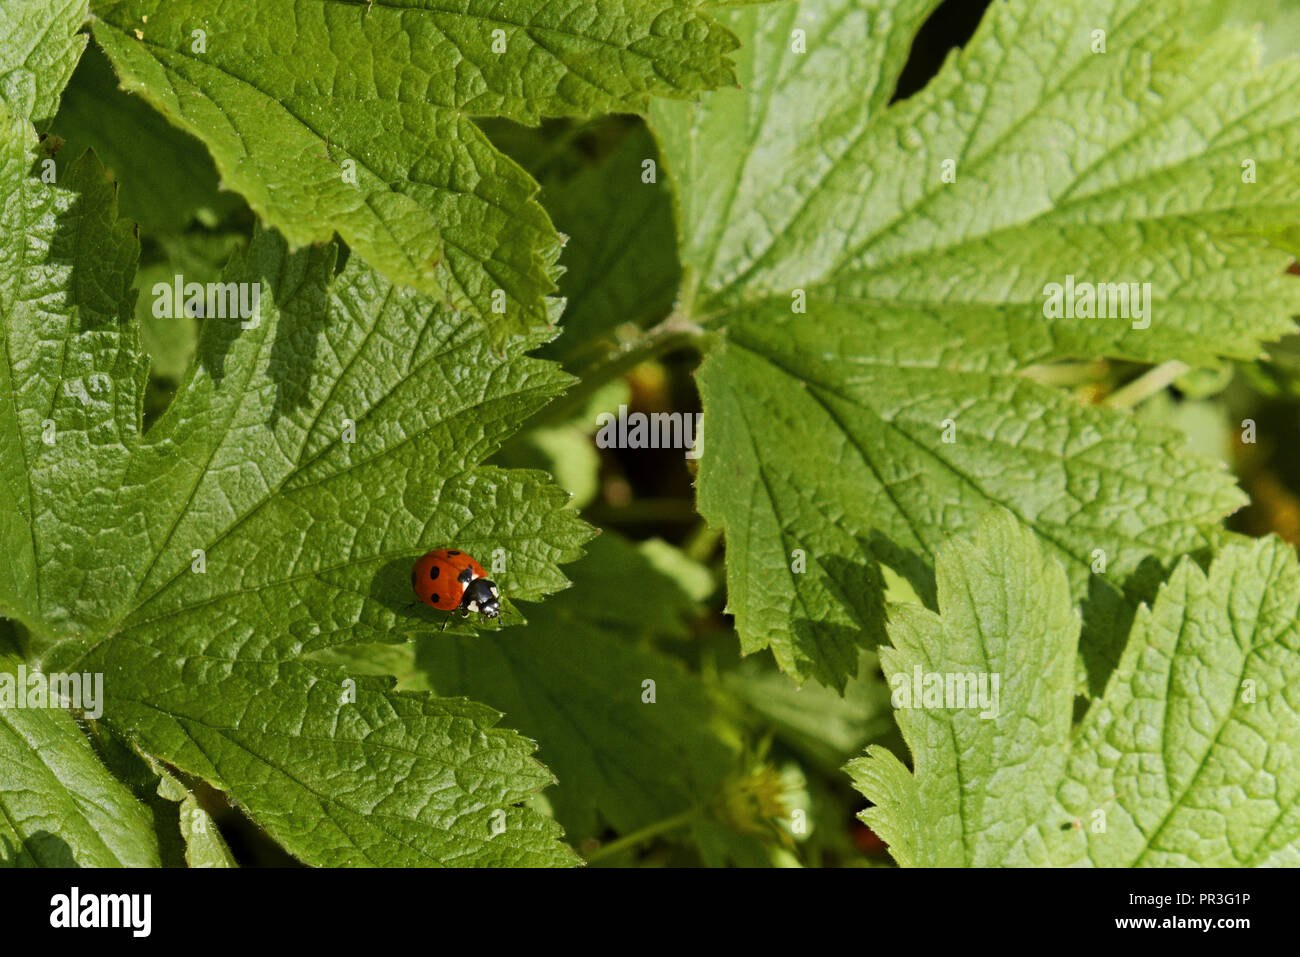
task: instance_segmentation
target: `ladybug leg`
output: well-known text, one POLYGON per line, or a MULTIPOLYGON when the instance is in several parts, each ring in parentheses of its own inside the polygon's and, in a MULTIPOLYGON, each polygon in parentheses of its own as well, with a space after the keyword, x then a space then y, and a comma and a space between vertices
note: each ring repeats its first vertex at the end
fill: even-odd
POLYGON ((445 632, 445 631, 450 620, 449 616, 445 618, 440 632, 445 632))

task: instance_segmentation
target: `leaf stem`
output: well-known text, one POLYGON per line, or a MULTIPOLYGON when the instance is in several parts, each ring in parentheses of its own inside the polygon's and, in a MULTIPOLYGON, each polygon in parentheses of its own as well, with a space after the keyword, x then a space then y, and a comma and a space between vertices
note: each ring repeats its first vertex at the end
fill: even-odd
POLYGON ((1104 401, 1107 406, 1115 408, 1131 408, 1165 388, 1191 368, 1187 364, 1177 360, 1172 360, 1156 366, 1114 392, 1104 401))
POLYGON ((683 545, 683 549, 690 558, 701 564, 706 564, 713 556, 722 537, 722 531, 711 527, 702 520, 692 532, 683 545))
POLYGON ((585 859, 590 864, 606 858, 611 857, 661 835, 672 831, 691 823, 699 813, 699 809, 694 807, 678 814, 649 825, 601 846, 587 855, 585 859))
POLYGON ((562 422, 570 417, 605 383, 650 359, 678 347, 694 344, 698 346, 712 335, 687 316, 675 312, 642 334, 612 348, 577 373, 581 378, 569 391, 540 411, 522 426, 516 437, 535 428, 562 422))
POLYGON ((1024 370, 1025 375, 1044 385, 1056 387, 1072 388, 1099 382, 1104 378, 1108 364, 1103 358, 1091 360, 1059 362, 1032 366, 1024 370))

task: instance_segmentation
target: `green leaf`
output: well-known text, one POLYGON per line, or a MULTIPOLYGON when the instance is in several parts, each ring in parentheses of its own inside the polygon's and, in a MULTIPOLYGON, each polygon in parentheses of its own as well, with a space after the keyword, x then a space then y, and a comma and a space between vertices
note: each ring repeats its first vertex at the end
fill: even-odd
POLYGON ((163 235, 152 249, 154 253, 147 265, 142 263, 136 275, 134 285, 137 291, 136 314, 141 324, 142 347, 150 358, 150 376, 178 383, 183 379, 197 348, 199 320, 187 315, 179 317, 154 315, 155 296, 152 291, 158 282, 174 284, 176 275, 183 276, 185 282, 209 283, 221 280, 222 271, 232 255, 247 246, 247 236, 232 232, 218 233, 195 232, 176 235, 163 235))
POLYGON ((599 484, 600 459, 589 434, 572 423, 557 426, 533 428, 521 434, 520 441, 504 448, 494 459, 494 463, 509 468, 536 468, 549 472, 559 486, 572 495, 571 505, 576 508, 586 507, 596 496, 599 484))
POLYGON ((260 311, 247 322, 208 315, 193 363, 176 399, 146 435, 139 430, 144 367, 129 290, 136 245, 129 226, 116 221, 111 185, 89 155, 55 189, 26 175, 35 136, 29 125, 4 119, 0 171, 6 196, 0 237, 16 237, 0 259, 4 360, 0 365, 0 544, 11 558, 0 573, 0 602, 18 610, 46 669, 105 673, 105 721, 149 755, 223 789, 293 854, 313 864, 572 864, 553 821, 516 805, 551 781, 526 738, 496 726, 501 715, 478 704, 395 692, 387 680, 362 679, 304 657, 313 650, 362 641, 395 641, 436 631, 445 617, 412 602, 409 577, 413 559, 432 546, 455 544, 483 557, 509 556, 509 572, 498 577, 511 619, 515 600, 536 600, 566 584, 557 563, 573 560, 590 532, 564 505, 567 496, 538 475, 478 465, 518 425, 569 381, 555 366, 525 357, 538 337, 512 337, 498 355, 477 323, 412 290, 392 285, 352 255, 342 264, 336 244, 291 253, 274 233, 259 231, 222 278, 262 289, 260 311))
POLYGON ((61 92, 68 82, 86 45, 87 37, 79 31, 88 14, 88 0, 6 0, 0 7, 0 99, 14 112, 29 119, 39 130, 44 131, 57 110, 61 92))
POLYGON ((158 842, 162 867, 229 867, 237 866, 214 821, 195 796, 168 768, 115 735, 102 722, 89 722, 89 735, 100 759, 118 779, 125 783, 152 814, 154 831, 158 842))
POLYGON ((643 324, 668 314, 680 280, 668 183, 658 172, 659 155, 654 140, 642 125, 632 128, 602 162, 565 181, 545 187, 540 198, 560 231, 568 237, 563 260, 566 270, 559 287, 566 300, 562 335, 549 345, 546 354, 569 363, 581 362, 622 323, 639 321, 643 324), (647 159, 654 163, 654 182, 644 182, 647 159))
POLYGON ((540 757, 555 771, 559 784, 548 795, 558 818, 575 839, 599 836, 602 822, 625 835, 709 802, 738 754, 699 681, 670 658, 629 641, 627 635, 648 631, 671 635, 682 631, 681 616, 695 605, 673 580, 655 569, 639 549, 607 532, 591 544, 588 555, 570 569, 576 586, 531 611, 527 628, 506 635, 421 644, 417 652, 417 667, 439 693, 473 695, 505 710, 510 722, 540 742, 540 757), (646 681, 654 681, 654 703, 646 702, 646 681))
POLYGON ((1000 680, 992 718, 980 718, 981 709, 946 700, 937 707, 899 707, 897 717, 913 757, 913 773, 888 751, 874 747, 848 767, 858 789, 874 804, 860 817, 886 840, 899 863, 914 866, 1075 865, 1120 866, 1240 866, 1294 861, 1300 839, 1300 769, 1293 755, 1300 742, 1300 712, 1291 692, 1300 678, 1300 635, 1293 612, 1300 599, 1300 570, 1293 549, 1276 539, 1227 545, 1207 573, 1184 558, 1150 607, 1142 606, 1103 698, 1094 701, 1080 728, 1072 734, 1073 664, 1079 631, 1064 571, 1011 516, 1003 511, 985 521, 972 541, 956 541, 940 551, 937 570, 940 612, 902 606, 889 627, 893 647, 880 652, 899 705, 901 688, 915 686, 914 675, 997 675, 1000 680))
POLYGON ((1300 288, 1284 271, 1291 257, 1262 238, 1300 217, 1300 62, 1284 61, 1261 73, 1249 33, 1202 31, 1199 12, 1179 2, 994 3, 975 35, 920 94, 886 107, 913 35, 935 4, 929 0, 811 0, 737 9, 719 16, 741 37, 740 90, 712 93, 697 104, 654 103, 651 116, 678 191, 680 235, 695 320, 723 333, 699 373, 707 441, 699 478, 700 511, 728 534, 728 591, 745 652, 769 647, 790 675, 842 687, 864 647, 880 639, 878 588, 869 570, 875 557, 899 569, 928 565, 945 536, 967 530, 990 504, 1005 507, 1041 536, 1065 564, 1074 596, 1082 596, 1100 550, 1110 579, 1122 581, 1150 556, 1162 562, 1209 544, 1212 525, 1245 501, 1220 466, 1185 452, 1176 433, 1078 403, 1021 375, 1026 368, 1062 357, 1096 355, 1208 365, 1218 356, 1253 358, 1262 343, 1292 329, 1300 288), (1094 283, 1151 282, 1147 327, 1141 317, 1085 320, 1047 318, 1045 288, 1069 276, 1094 283), (1092 53, 1094 29, 1106 30, 1107 53, 1092 53), (1255 182, 1243 182, 1243 157, 1256 162, 1255 182), (792 571, 796 548, 808 555, 806 572, 792 571), (796 31, 805 31, 807 53, 795 52, 796 31))
POLYGON ((43 593, 42 577, 59 574, 37 542, 43 540, 71 566, 58 586, 102 605, 117 558, 101 551, 101 510, 123 478, 126 448, 139 439, 139 396, 146 375, 127 293, 139 248, 129 224, 115 221, 110 185, 89 155, 63 172, 57 188, 29 175, 37 139, 30 124, 0 108, 0 281, 0 319, 3 323, 0 371, 0 537, 8 561, 0 564, 0 611, 41 633, 52 633, 48 609, 59 599, 43 593))
POLYGON ((174 776, 161 766, 157 766, 159 777, 158 792, 161 798, 179 803, 178 815, 179 823, 186 850, 185 860, 189 867, 216 868, 228 868, 238 866, 209 813, 201 807, 197 798, 174 776))
POLYGON ((113 778, 97 759, 72 717, 60 710, 23 710, 0 708, 0 866, 96 867, 159 866, 159 858, 150 815, 122 783, 113 778))
POLYGON ((741 663, 738 668, 723 674, 724 686, 771 725, 781 740, 828 772, 837 771, 847 758, 860 752, 870 742, 877 741, 893 731, 894 723, 890 708, 890 691, 877 672, 875 652, 864 652, 857 677, 847 682, 843 694, 812 682, 796 687, 770 663, 751 658, 741 663))
MULTIPOLYGON (((0 707, 0 866, 100 867, 159 866, 159 849, 148 810, 99 761, 72 715, 59 708, 0 707)), ((20 660, 0 644, 0 675, 15 681, 20 660)), ((0 636, 11 626, 0 621, 0 636)))
POLYGON ((477 0, 449 7, 426 0, 376 4, 289 0, 175 4, 152 0, 95 0, 93 29, 129 91, 140 93, 171 120, 206 143, 226 186, 243 194, 255 212, 296 246, 340 236, 388 278, 417 288, 488 320, 498 335, 548 324, 557 236, 534 197, 535 183, 493 147, 469 117, 500 115, 532 124, 545 115, 584 115, 597 110, 640 110, 650 94, 677 96, 730 81, 733 37, 686 0, 615 0, 595 6, 570 0, 477 0))
POLYGON ((141 97, 122 92, 108 59, 94 46, 84 54, 63 96, 63 101, 52 130, 66 140, 68 154, 74 156, 87 146, 93 148, 119 185, 118 201, 122 216, 138 221, 148 236, 183 230, 196 216, 214 224, 243 205, 237 195, 219 190, 216 169, 201 142, 170 124, 141 97))

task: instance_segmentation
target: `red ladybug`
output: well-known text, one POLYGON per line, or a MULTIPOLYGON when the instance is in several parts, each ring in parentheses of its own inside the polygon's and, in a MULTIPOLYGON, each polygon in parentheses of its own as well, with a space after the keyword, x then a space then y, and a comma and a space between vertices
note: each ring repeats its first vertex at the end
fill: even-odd
POLYGON ((474 558, 462 551, 442 548, 430 551, 416 561, 412 571, 412 587, 418 599, 436 609, 447 611, 461 610, 463 617, 473 612, 494 620, 500 615, 499 592, 495 583, 488 579, 482 566, 474 558))

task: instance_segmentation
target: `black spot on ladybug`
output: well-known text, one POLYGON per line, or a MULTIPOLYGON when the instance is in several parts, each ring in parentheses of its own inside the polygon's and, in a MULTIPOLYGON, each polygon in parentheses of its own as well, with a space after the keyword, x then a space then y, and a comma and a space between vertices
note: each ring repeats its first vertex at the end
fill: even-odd
POLYGON ((436 565, 430 567, 429 577, 431 581, 439 577, 440 572, 440 568, 436 565))
POLYGON ((440 596, 436 593, 431 596, 431 601, 435 604, 440 601, 440 596))
POLYGON ((466 568, 459 573, 457 580, 462 584, 467 584, 473 579, 474 573, 471 568, 466 568))
POLYGON ((457 556, 463 553, 459 551, 455 550, 449 550, 446 555, 453 556, 457 556))

